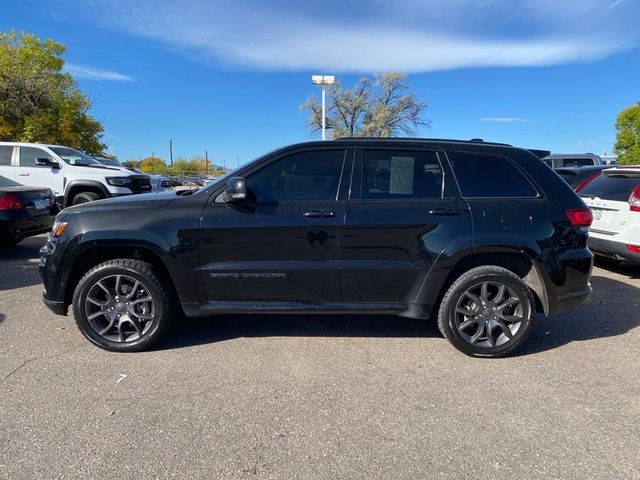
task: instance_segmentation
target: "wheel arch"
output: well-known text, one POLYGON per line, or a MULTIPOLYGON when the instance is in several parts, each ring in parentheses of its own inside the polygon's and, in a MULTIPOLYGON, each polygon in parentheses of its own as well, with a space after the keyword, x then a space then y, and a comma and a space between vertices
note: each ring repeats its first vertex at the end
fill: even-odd
POLYGON ((459 256, 451 265, 442 283, 440 288, 424 288, 424 296, 429 296, 429 291, 438 290, 430 299, 418 299, 418 303, 424 303, 433 306, 433 312, 437 309, 445 293, 457 278, 471 269, 482 266, 493 265, 507 269, 520 277, 533 293, 537 311, 542 312, 547 315, 549 311, 549 301, 544 279, 540 270, 531 254, 522 249, 490 248, 473 248, 459 256))
POLYGON ((71 181, 65 186, 64 203, 65 207, 71 205, 74 197, 80 192, 89 191, 97 193, 108 199, 111 195, 105 185, 98 181, 88 180, 82 180, 80 181, 71 181))
POLYGON ((152 264, 169 283, 167 286, 179 298, 175 283, 169 269, 163 260, 161 255, 152 246, 135 244, 127 245, 97 244, 83 250, 73 264, 68 277, 64 294, 65 309, 71 304, 74 292, 79 281, 85 273, 95 266, 109 260, 120 258, 128 258, 143 261, 152 264))

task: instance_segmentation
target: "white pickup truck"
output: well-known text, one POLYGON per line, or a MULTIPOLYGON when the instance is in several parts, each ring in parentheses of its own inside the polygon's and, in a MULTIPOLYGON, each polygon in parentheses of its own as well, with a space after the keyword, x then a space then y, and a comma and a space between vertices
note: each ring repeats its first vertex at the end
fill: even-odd
POLYGON ((0 176, 11 179, 19 183, 30 186, 47 187, 53 191, 58 203, 65 207, 104 198, 151 192, 150 176, 122 167, 104 166, 92 157, 78 150, 63 146, 12 142, 0 142, 0 176))

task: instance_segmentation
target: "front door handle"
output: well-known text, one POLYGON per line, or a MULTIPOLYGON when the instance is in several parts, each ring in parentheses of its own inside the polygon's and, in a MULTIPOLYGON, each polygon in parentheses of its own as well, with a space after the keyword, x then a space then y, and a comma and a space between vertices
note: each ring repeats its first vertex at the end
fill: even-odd
POLYGON ((444 208, 436 208, 428 211, 429 216, 430 215, 445 216, 452 216, 459 215, 463 213, 463 211, 458 209, 444 208))
POLYGON ((28 173, 17 173, 17 176, 30 176, 30 174, 28 173))
POLYGON ((328 218, 335 217, 335 213, 331 211, 317 210, 312 210, 304 213, 304 217, 309 218, 328 218))

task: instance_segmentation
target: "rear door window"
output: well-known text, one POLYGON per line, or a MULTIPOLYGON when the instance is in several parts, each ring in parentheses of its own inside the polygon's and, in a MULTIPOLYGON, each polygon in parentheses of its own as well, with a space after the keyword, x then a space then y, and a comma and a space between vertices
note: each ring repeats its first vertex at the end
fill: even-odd
POLYGON ((0 146, 0 166, 10 166, 12 158, 13 148, 12 146, 0 146))
POLYGON ((605 200, 627 202, 635 188, 640 184, 640 177, 635 177, 613 176, 601 175, 588 184, 579 192, 582 197, 599 198, 605 200))
POLYGON ((463 197, 470 198, 531 198, 539 196, 537 191, 526 177, 514 164, 511 160, 501 156, 461 152, 448 152, 447 154, 450 160, 463 197))
POLYGON ((442 198, 443 186, 443 172, 439 161, 435 152, 409 151, 367 150, 364 155, 361 198, 366 199, 425 199, 442 198))

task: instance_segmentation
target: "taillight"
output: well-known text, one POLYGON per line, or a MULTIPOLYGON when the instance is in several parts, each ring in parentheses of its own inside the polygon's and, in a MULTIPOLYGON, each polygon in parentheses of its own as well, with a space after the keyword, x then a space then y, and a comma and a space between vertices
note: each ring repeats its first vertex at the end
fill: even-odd
POLYGON ((591 209, 572 209, 565 212, 567 217, 573 226, 582 227, 588 227, 592 225, 593 219, 593 215, 591 209))
POLYGON ((587 185, 601 174, 601 172, 598 172, 584 180, 577 185, 574 190, 577 192, 579 192, 587 185))
POLYGON ((23 207, 22 203, 14 194, 8 193, 0 197, 0 210, 6 210, 19 209, 23 207))
POLYGON ((627 245, 626 247, 628 251, 632 252, 633 253, 640 254, 640 246, 631 245, 627 245))
POLYGON ((630 210, 636 212, 640 212, 640 185, 638 185, 634 190, 629 198, 630 210))

